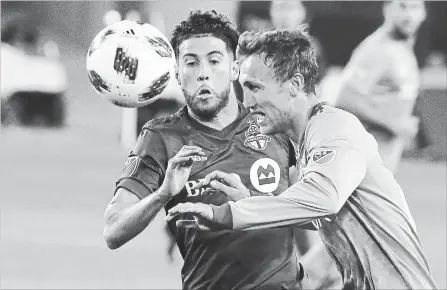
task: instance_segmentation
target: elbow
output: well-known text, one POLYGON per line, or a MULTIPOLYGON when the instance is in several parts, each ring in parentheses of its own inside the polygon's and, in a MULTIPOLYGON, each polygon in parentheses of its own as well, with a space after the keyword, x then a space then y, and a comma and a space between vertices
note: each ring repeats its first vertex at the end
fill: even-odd
POLYGON ((332 198, 328 203, 326 207, 327 213, 327 215, 333 215, 337 214, 340 210, 342 206, 340 206, 336 200, 332 200, 332 198))
POLYGON ((340 199, 338 193, 335 188, 333 188, 333 192, 327 192, 326 197, 325 208, 327 216, 328 215, 333 215, 338 214, 339 210, 340 211, 344 204, 340 199))
POLYGON ((106 226, 103 232, 103 237, 109 249, 114 250, 119 248, 125 243, 122 243, 116 233, 107 227, 106 226))
POLYGON ((112 250, 118 249, 118 248, 122 246, 117 242, 112 239, 107 239, 106 237, 106 243, 109 249, 112 250))

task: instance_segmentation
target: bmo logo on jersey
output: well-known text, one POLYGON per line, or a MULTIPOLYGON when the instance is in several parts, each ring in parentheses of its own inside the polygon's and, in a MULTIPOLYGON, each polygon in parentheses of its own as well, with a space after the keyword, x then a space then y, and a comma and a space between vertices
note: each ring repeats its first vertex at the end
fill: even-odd
MULTIPOLYGON (((187 192, 187 196, 189 196, 189 197, 201 195, 206 189, 207 188, 193 189, 193 188, 197 183, 203 180, 204 179, 198 179, 197 181, 193 180, 187 181, 186 185, 185 183, 185 188, 187 192)), ((230 173, 235 176, 240 180, 242 180, 241 179, 239 175, 235 173, 230 173)), ((212 192, 209 193, 212 194, 212 192)))
POLYGON ((203 180, 204 179, 200 179, 196 181, 192 180, 186 182, 185 186, 187 193, 188 196, 197 196, 202 193, 205 189, 206 188, 196 189, 192 189, 197 183, 203 180))
POLYGON ((260 192, 266 193, 270 193, 274 191, 278 188, 279 184, 280 176, 280 168, 277 162, 270 158, 263 158, 256 161, 252 166, 250 170, 250 179, 253 186, 260 192))

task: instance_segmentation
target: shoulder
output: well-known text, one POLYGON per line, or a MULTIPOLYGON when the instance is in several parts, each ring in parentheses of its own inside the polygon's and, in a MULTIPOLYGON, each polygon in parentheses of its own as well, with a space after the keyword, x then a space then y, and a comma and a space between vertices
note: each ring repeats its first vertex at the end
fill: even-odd
POLYGON ((143 150, 149 150, 149 148, 156 148, 160 149, 163 147, 167 147, 168 143, 176 139, 177 140, 181 139, 187 132, 189 129, 185 122, 184 110, 182 109, 176 113, 164 117, 153 119, 149 121, 143 126, 140 134, 137 140, 137 147, 145 148, 143 150))
POLYGON ((363 126, 357 117, 346 111, 330 106, 324 106, 323 110, 311 119, 309 124, 307 133, 308 137, 308 145, 314 145, 326 143, 339 139, 345 139, 349 141, 353 141, 361 136, 366 132, 363 126))
POLYGON ((148 156, 157 161, 158 164, 166 164, 167 160, 174 154, 173 150, 173 146, 182 143, 182 138, 186 135, 188 128, 186 125, 182 111, 181 109, 180 111, 174 114, 163 117, 150 120, 143 126, 133 151, 135 155, 139 155, 141 157, 148 156))
POLYGON ((331 129, 331 131, 335 133, 335 135, 342 133, 348 133, 354 130, 358 130, 363 129, 363 126, 359 120, 356 116, 346 111, 332 106, 326 105, 323 110, 319 115, 315 116, 315 121, 313 124, 315 128, 322 127, 327 127, 331 129))
POLYGON ((353 53, 352 60, 363 63, 380 64, 385 64, 387 60, 391 59, 394 52, 395 46, 391 40, 379 29, 364 40, 360 43, 353 53))
POLYGON ((143 131, 145 130, 149 130, 162 132, 169 129, 174 128, 180 129, 184 127, 185 127, 186 110, 183 108, 178 111, 179 112, 164 117, 152 119, 147 122, 143 127, 143 131))

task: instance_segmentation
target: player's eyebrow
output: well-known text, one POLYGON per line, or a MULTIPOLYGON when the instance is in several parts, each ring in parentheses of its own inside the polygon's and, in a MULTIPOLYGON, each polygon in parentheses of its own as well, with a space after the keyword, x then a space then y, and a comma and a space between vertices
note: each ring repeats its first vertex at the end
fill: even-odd
POLYGON ((187 53, 183 55, 182 58, 191 57, 197 58, 197 54, 191 53, 187 53))
MULTIPOLYGON (((182 58, 191 57, 197 58, 198 56, 197 54, 193 53, 185 53, 182 57, 182 58)), ((207 53, 206 56, 209 56, 214 54, 218 54, 222 56, 223 56, 223 53, 222 52, 217 50, 213 50, 213 51, 207 53)))
POLYGON ((261 83, 254 80, 248 79, 244 80, 244 81, 242 85, 245 86, 254 86, 263 87, 263 85, 261 83))
POLYGON ((223 53, 221 51, 215 50, 210 52, 206 55, 209 56, 213 54, 218 54, 222 56, 223 56, 223 53))

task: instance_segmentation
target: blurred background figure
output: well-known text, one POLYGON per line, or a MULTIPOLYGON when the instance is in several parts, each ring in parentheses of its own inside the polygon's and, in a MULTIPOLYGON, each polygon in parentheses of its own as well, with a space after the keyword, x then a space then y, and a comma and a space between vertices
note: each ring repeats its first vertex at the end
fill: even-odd
POLYGON ((51 40, 41 44, 39 37, 39 29, 34 22, 23 14, 17 13, 11 17, 2 27, 1 36, 1 74, 2 78, 1 85, 1 123, 21 125, 39 125, 55 127, 59 127, 64 124, 66 109, 64 99, 64 94, 67 88, 67 78, 65 69, 59 60, 59 52, 57 44, 51 40))
POLYGON ((419 92, 420 86, 418 62, 413 50, 417 31, 426 17, 426 9, 423 1, 386 1, 383 6, 384 24, 357 47, 344 71, 337 101, 338 106, 356 115, 362 122, 366 128, 377 140, 383 161, 395 173, 403 152, 407 144, 415 137, 419 130, 419 118, 413 115, 414 109, 419 92))
MULTIPOLYGON (((271 1, 270 6, 269 13, 272 26, 276 29, 286 28, 287 29, 293 29, 303 24, 310 24, 312 21, 312 14, 307 12, 308 10, 301 0, 278 0, 276 1, 271 1)), ((316 36, 312 36, 313 42, 312 45, 314 46, 317 56, 317 60, 319 67, 319 76, 317 80, 317 86, 324 77, 326 72, 326 63, 325 54, 322 45, 316 36)), ((312 35, 312 27, 310 27, 308 32, 312 35)))
POLYGON ((240 25, 240 30, 245 31, 252 30, 256 31, 261 30, 283 28, 293 29, 303 24, 309 25, 308 33, 312 36, 313 42, 317 55, 317 61, 319 65, 319 75, 317 81, 316 91, 322 100, 332 103, 334 98, 333 93, 334 89, 337 85, 340 72, 340 68, 329 65, 323 46, 318 36, 314 34, 313 23, 317 20, 311 6, 312 2, 296 0, 276 0, 274 1, 245 1, 239 2, 238 16, 240 25))
POLYGON ((258 31, 262 30, 271 29, 272 27, 271 21, 269 19, 269 13, 270 1, 237 1, 237 20, 240 32, 249 31, 258 31))
POLYGON ((272 23, 273 27, 278 29, 282 28, 291 29, 298 27, 301 23, 307 22, 307 10, 301 1, 288 0, 288 1, 279 0, 270 2, 270 16, 272 23))

